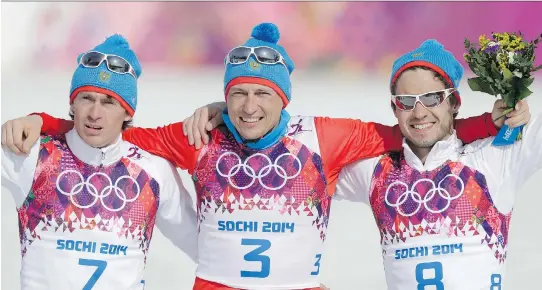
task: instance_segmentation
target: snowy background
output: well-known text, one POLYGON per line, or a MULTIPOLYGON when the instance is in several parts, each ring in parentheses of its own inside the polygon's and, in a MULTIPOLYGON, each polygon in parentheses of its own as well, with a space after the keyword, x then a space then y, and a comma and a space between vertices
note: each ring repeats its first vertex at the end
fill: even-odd
MULTIPOLYGON (((529 13, 542 10, 542 3, 476 3, 406 3, 291 3, 123 3, 2 3, 2 47, 1 122, 39 110, 67 119, 69 86, 77 54, 92 47, 113 32, 123 32, 141 55, 144 72, 139 83, 139 99, 135 122, 136 126, 153 127, 181 120, 201 105, 222 99, 223 55, 232 47, 245 41, 253 24, 264 21, 275 21, 282 29, 286 47, 298 66, 292 77, 293 100, 289 107, 290 114, 325 115, 335 117, 352 117, 392 125, 396 122, 389 107, 388 76, 393 57, 414 47, 427 37, 436 37, 461 58, 463 37, 476 39, 479 34, 493 30, 520 30, 532 38, 542 25, 541 18, 530 17, 529 13), (487 5, 503 5, 509 18, 485 19, 481 11, 495 8, 487 5), (481 16, 482 20, 446 22, 452 12, 462 10, 466 16, 481 16), (416 13, 435 24, 421 32, 418 18, 400 17, 402 13, 416 13), (242 21, 231 14, 254 10, 242 21), (378 39, 395 38, 398 44, 390 47, 378 39), (114 18, 116 9, 122 9, 127 16, 114 18), (449 24, 458 26, 459 32, 450 32, 449 24), (320 22, 334 24, 332 28, 323 27, 320 22), (377 13, 380 20, 370 16, 377 13), (198 20, 192 17, 199 12, 198 20)), ((369 208, 361 204, 334 201, 321 272, 322 281, 334 290, 363 289, 386 289, 379 244, 379 235, 369 208)), ((542 180, 542 173, 538 172, 524 186, 518 194, 511 227, 507 272, 504 283, 507 289, 533 289, 538 284, 542 262, 538 242, 542 240, 542 232, 536 229, 538 205, 542 203, 542 192, 536 180, 542 180)), ((195 265, 171 245, 159 232, 155 231, 149 254, 146 276, 147 290, 190 289, 194 279, 195 265)), ((1 285, 3 289, 18 289, 20 261, 17 216, 11 194, 2 188, 1 203, 1 285)), ((462 83, 463 106, 459 117, 473 116, 491 110, 494 99, 490 96, 471 92, 466 83, 462 83)), ((533 113, 540 113, 542 106, 542 82, 539 78, 532 87, 534 93, 529 102, 533 113)), ((186 186, 193 195, 193 187, 187 174, 181 172, 186 186)))

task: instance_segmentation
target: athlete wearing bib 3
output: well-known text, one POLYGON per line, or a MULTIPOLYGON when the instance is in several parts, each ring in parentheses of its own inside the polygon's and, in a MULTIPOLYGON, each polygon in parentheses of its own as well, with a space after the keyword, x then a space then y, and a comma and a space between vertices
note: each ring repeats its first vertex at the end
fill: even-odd
MULTIPOLYGON (((121 139, 121 131, 132 119, 137 103, 137 80, 142 70, 136 56, 124 38, 115 34, 91 51, 78 56, 79 64, 73 75, 70 99, 70 113, 75 121, 75 128, 65 134, 43 135, 36 142, 32 141, 29 155, 21 156, 2 148, 2 185, 11 192, 17 206, 22 259, 21 272, 21 289, 89 290, 132 289, 144 289, 144 268, 155 224, 177 246, 195 260, 197 253, 196 224, 195 213, 190 195, 182 185, 175 168, 164 159, 154 156, 134 145, 121 139)), ((13 138, 5 131, 2 135, 3 145, 13 138)), ((39 134, 29 133, 28 138, 36 140, 39 134)))
MULTIPOLYGON (((402 138, 399 128, 364 122, 358 120, 300 116, 290 116, 285 108, 291 99, 290 75, 294 68, 293 62, 282 46, 278 45, 279 33, 275 25, 264 23, 255 27, 249 40, 241 46, 232 49, 227 55, 224 85, 227 109, 220 112, 225 124, 210 131, 211 141, 200 149, 196 149, 183 134, 183 122, 153 129, 132 128, 124 132, 123 138, 154 154, 164 157, 192 174, 197 196, 199 240, 198 264, 194 289, 319 289, 319 276, 331 202, 337 177, 342 167, 356 160, 378 156, 386 152, 400 149, 402 138)), ((497 133, 489 113, 479 117, 457 121, 461 138, 467 142, 497 133)), ((41 114, 44 121, 42 130, 46 132, 63 132, 71 127, 71 123, 41 114)))
MULTIPOLYGON (((347 166, 341 171, 336 194, 337 198, 364 202, 371 207, 380 233, 386 279, 389 290, 431 289, 450 290, 489 289, 493 290, 502 289, 507 251, 510 221, 515 195, 525 181, 542 166, 542 119, 538 115, 525 127, 523 139, 510 146, 496 147, 490 145, 494 137, 463 145, 453 129, 452 121, 459 108, 461 101, 459 94, 454 94, 463 74, 463 69, 457 60, 436 41, 428 40, 415 50, 404 55, 395 61, 391 81, 391 89, 394 113, 405 138, 401 152, 364 160, 347 166), (429 102, 430 98, 439 102, 429 102)), ((510 124, 513 128, 526 122, 530 117, 526 104, 522 100, 510 116, 523 122, 510 124)), ((496 106, 504 106, 499 100, 496 106)))

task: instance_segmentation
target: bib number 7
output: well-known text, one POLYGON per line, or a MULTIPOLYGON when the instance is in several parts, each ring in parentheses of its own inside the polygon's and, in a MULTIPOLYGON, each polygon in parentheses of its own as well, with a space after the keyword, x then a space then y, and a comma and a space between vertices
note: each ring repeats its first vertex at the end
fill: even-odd
POLYGON ((79 261, 79 265, 86 266, 92 266, 97 267, 95 271, 91 276, 90 278, 84 286, 82 290, 91 290, 105 270, 107 266, 107 261, 100 260, 84 259, 80 258, 79 261))
POLYGON ((266 251, 271 247, 271 243, 269 240, 261 239, 242 239, 241 244, 245 246, 258 246, 258 247, 244 255, 244 260, 250 262, 261 262, 260 271, 240 271, 241 277, 254 278, 265 278, 269 276, 270 272, 270 260, 269 256, 263 255, 261 254, 266 251))

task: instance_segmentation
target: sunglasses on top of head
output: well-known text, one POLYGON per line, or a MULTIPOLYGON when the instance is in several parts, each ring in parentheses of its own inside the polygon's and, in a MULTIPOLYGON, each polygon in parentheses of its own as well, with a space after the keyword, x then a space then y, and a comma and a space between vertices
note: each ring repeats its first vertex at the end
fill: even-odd
POLYGON ((266 64, 275 64, 282 63, 287 69, 284 59, 280 53, 276 50, 270 47, 263 46, 257 47, 250 47, 240 46, 232 49, 227 55, 225 61, 226 64, 230 63, 235 65, 245 63, 249 59, 251 55, 254 55, 256 59, 259 63, 266 64))
POLYGON ((82 56, 80 60, 80 64, 88 68, 94 68, 98 67, 105 61, 109 70, 116 73, 121 74, 129 74, 138 79, 135 71, 129 62, 120 56, 101 53, 102 52, 91 51, 86 53, 82 56))

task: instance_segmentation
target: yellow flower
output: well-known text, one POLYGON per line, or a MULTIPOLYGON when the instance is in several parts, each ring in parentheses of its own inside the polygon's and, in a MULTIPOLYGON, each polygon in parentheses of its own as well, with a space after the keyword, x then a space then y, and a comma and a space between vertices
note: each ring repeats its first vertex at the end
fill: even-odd
POLYGON ((509 34, 506 32, 502 33, 495 33, 492 35, 495 41, 499 43, 500 47, 505 50, 509 50, 510 42, 510 34, 509 34))
POLYGON ((514 51, 525 49, 526 45, 526 44, 521 35, 504 33, 502 34, 495 34, 495 36, 499 38, 499 43, 502 49, 511 52, 516 52, 514 51))
POLYGON ((508 54, 504 53, 499 53, 497 57, 497 61, 501 69, 507 68, 508 58, 508 54))
POLYGON ((481 50, 484 50, 487 46, 490 41, 486 36, 487 35, 483 34, 481 35, 480 35, 479 39, 479 43, 481 47, 481 50))
POLYGON ((510 40, 510 35, 506 32, 505 32, 501 34, 500 33, 496 33, 495 36, 496 36, 496 40, 499 41, 503 40, 507 42, 510 40))
POLYGON ((515 38, 514 36, 512 41, 511 39, 509 46, 507 48, 508 51, 513 51, 518 50, 521 44, 522 43, 521 38, 515 38))

